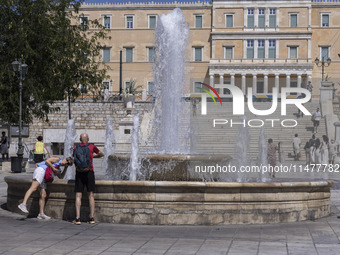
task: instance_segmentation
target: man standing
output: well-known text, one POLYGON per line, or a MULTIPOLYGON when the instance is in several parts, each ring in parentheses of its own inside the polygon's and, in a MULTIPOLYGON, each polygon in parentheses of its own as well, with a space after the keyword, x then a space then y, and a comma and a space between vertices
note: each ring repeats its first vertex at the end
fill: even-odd
POLYGON ((79 225, 81 224, 80 217, 80 213, 82 193, 86 185, 88 197, 90 210, 89 220, 88 223, 93 224, 95 223, 94 217, 95 203, 94 197, 95 187, 95 178, 93 164, 93 158, 99 158, 104 156, 104 153, 99 150, 95 145, 88 143, 89 139, 88 134, 82 133, 80 136, 80 141, 81 143, 74 148, 74 161, 76 167, 75 186, 76 199, 75 203, 76 211, 76 219, 71 223, 79 225), (95 153, 97 155, 92 155, 95 153))
POLYGON ((318 131, 318 127, 320 123, 321 118, 321 114, 319 110, 319 108, 317 108, 315 112, 312 113, 312 118, 314 129, 314 133, 317 133, 318 131))
POLYGON ((8 154, 9 144, 10 144, 5 132, 2 132, 2 136, 0 141, 1 147, 2 160, 4 161, 5 159, 5 155, 6 157, 7 162, 9 157, 8 154))
POLYGON ((298 139, 298 134, 295 134, 295 137, 293 139, 293 144, 294 156, 294 160, 297 160, 298 161, 300 157, 300 147, 301 141, 299 137, 298 139))

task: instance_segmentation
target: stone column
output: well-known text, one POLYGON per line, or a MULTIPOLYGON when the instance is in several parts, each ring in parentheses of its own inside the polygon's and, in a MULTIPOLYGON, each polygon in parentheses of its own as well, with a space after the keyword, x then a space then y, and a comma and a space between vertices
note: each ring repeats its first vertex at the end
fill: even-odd
POLYGON ((253 94, 256 94, 257 80, 257 74, 253 74, 253 85, 252 83, 253 94))
POLYGON ((334 122, 335 130, 335 140, 338 141, 340 140, 340 122, 338 121, 339 122, 334 122))
POLYGON ((264 93, 267 94, 268 92, 268 74, 264 74, 264 93))
POLYGON ((231 74, 231 79, 230 83, 231 85, 235 85, 235 73, 231 73, 230 76, 231 74))
POLYGON ((301 88, 302 76, 302 74, 298 74, 297 85, 298 88, 301 88))
POLYGON ((277 88, 278 93, 279 91, 279 75, 277 72, 275 75, 275 88, 277 88))
POLYGON ((222 74, 220 74, 219 84, 224 84, 224 75, 222 74))
POLYGON ((210 86, 215 87, 214 80, 214 75, 210 75, 210 86))
POLYGON ((246 93, 246 74, 242 74, 242 90, 245 95, 246 93))
POLYGON ((286 87, 289 88, 290 88, 290 74, 286 74, 286 87))

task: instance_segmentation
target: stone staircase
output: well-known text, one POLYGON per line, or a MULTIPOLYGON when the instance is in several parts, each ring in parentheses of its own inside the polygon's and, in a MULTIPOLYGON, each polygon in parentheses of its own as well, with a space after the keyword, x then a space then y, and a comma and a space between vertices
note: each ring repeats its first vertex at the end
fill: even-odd
MULTIPOLYGON (((231 128, 230 119, 234 122, 241 122, 240 116, 232 116, 232 102, 223 102, 223 106, 216 105, 212 102, 207 102, 207 115, 201 115, 201 104, 198 105, 196 117, 191 117, 191 121, 193 132, 193 141, 192 152, 208 154, 228 154, 234 157, 234 152, 238 137, 240 125, 234 125, 231 128), (224 125, 217 125, 213 127, 213 119, 227 119, 230 123, 224 125)), ((297 113, 298 109, 292 105, 287 105, 287 116, 281 116, 281 104, 278 102, 278 107, 272 115, 266 116, 257 116, 251 113, 248 109, 247 104, 245 104, 245 115, 248 120, 255 119, 264 121, 264 130, 266 139, 272 138, 275 144, 281 141, 281 147, 284 153, 285 161, 294 161, 293 154, 292 141, 296 132, 301 140, 301 148, 302 158, 299 160, 305 160, 305 154, 303 148, 306 142, 312 137, 313 125, 310 116, 298 117, 297 113), (299 124, 295 127, 283 127, 280 122, 285 119, 294 119, 299 124), (267 119, 278 119, 281 121, 275 121, 272 128, 272 121, 265 121, 267 119)), ((259 127, 248 127, 250 137, 249 144, 249 148, 253 161, 258 156, 258 148, 260 129, 259 127)), ((316 137, 321 139, 326 132, 325 120, 321 119, 319 128, 316 137)), ((269 109, 272 103, 270 102, 254 102, 255 109, 269 109)), ((305 104, 305 107, 312 113, 319 105, 319 101, 314 101, 305 104)), ((259 125, 260 121, 253 121, 251 125, 259 125)), ((284 125, 291 125, 295 123, 286 121, 284 125)))

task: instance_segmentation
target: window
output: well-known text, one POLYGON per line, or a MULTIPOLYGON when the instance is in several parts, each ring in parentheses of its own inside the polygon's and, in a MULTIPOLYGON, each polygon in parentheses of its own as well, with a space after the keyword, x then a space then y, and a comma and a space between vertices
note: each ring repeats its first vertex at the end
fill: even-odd
POLYGON ((321 23, 322 23, 322 27, 329 27, 329 14, 322 14, 321 23))
POLYGON ((272 59, 276 58, 276 41, 274 40, 269 40, 269 44, 268 57, 272 59))
POLYGON ((257 94, 264 93, 264 81, 257 81, 256 92, 257 94))
POLYGON ((247 27, 254 27, 254 9, 248 9, 247 22, 247 27))
POLYGON ((129 29, 133 29, 133 16, 126 16, 126 28, 129 29))
POLYGON ((258 12, 259 10, 258 21, 258 27, 264 28, 265 26, 265 9, 259 9, 258 12))
POLYGON ((270 10, 269 8, 269 27, 276 27, 276 10, 275 8, 271 8, 270 10))
POLYGON ((202 61, 202 47, 195 47, 194 50, 194 61, 202 61))
POLYGON ((110 48, 104 48, 103 51, 103 62, 110 62, 110 48))
POLYGON ((126 54, 126 62, 133 62, 133 48, 128 47, 130 48, 125 48, 126 54))
POLYGON ((247 58, 250 59, 254 58, 254 40, 247 40, 247 58))
POLYGON ((263 58, 261 59, 265 58, 265 40, 258 40, 258 58, 263 58))
POLYGON ((298 47, 294 46, 290 46, 292 47, 289 47, 289 58, 292 59, 297 59, 298 57, 298 47))
POLYGON ((297 16, 299 15, 295 14, 290 14, 290 27, 297 27, 297 16))
POLYGON ((232 28, 233 26, 233 15, 231 14, 227 14, 226 17, 226 28, 232 28))
POLYGON ((125 82, 125 90, 129 90, 128 89, 130 86, 130 82, 125 82))
POLYGON ((225 47, 225 53, 224 56, 225 54, 225 59, 233 59, 233 47, 225 47))
POLYGON ((105 90, 109 90, 110 84, 110 82, 103 82, 102 85, 102 90, 104 91, 105 90))
POLYGON ((81 93, 82 94, 86 94, 88 92, 87 85, 79 84, 79 89, 81 93))
POLYGON ((195 28, 202 28, 202 17, 203 19, 202 15, 195 15, 195 28))
POLYGON ((154 82, 148 82, 148 90, 147 90, 149 95, 154 95, 154 91, 155 93, 154 88, 154 82))
POLYGON ((156 27, 157 16, 155 15, 150 15, 149 18, 149 29, 155 29, 156 27))
POLYGON ((111 17, 109 16, 103 16, 103 25, 104 25, 106 29, 110 29, 111 27, 111 17))
POLYGON ((327 61, 327 60, 329 57, 329 47, 321 47, 321 60, 327 61))
POLYGON ((155 48, 153 47, 149 47, 148 50, 148 62, 154 62, 155 58, 155 48))
POLYGON ((80 23, 82 28, 84 29, 88 29, 89 21, 89 16, 86 16, 84 15, 80 17, 80 23))
POLYGON ((194 82, 194 91, 193 89, 194 93, 203 93, 205 92, 201 90, 202 86, 202 83, 200 82, 194 82))

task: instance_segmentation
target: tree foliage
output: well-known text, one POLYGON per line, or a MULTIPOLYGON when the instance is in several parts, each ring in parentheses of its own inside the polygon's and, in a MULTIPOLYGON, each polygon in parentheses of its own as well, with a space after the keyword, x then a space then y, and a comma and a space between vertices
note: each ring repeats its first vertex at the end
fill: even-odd
POLYGON ((79 21, 81 14, 78 9, 83 0, 0 0, 0 118, 4 121, 11 123, 18 123, 19 99, 19 78, 13 71, 11 64, 16 58, 24 59, 28 67, 28 72, 23 83, 23 122, 30 123, 34 117, 48 120, 48 112, 59 110, 52 106, 54 101, 64 99, 69 91, 73 98, 80 95, 79 84, 85 85, 89 92, 98 92, 102 82, 106 77, 106 67, 99 63, 102 46, 98 41, 107 38, 104 27, 96 20, 90 20, 88 26, 83 26, 79 21))

